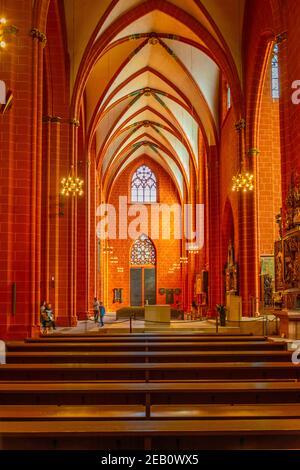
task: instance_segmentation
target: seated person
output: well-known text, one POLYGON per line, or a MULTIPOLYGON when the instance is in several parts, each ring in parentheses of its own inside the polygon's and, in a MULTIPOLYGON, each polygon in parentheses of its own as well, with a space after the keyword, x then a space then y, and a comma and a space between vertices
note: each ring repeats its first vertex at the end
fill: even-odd
POLYGON ((55 331, 56 327, 54 319, 54 315, 51 304, 49 302, 46 307, 46 314, 48 318, 48 326, 52 327, 55 331))
POLYGON ((40 318, 40 322, 42 327, 42 330, 45 331, 49 325, 49 320, 48 316, 46 312, 46 310, 43 310, 45 311, 41 312, 40 318))

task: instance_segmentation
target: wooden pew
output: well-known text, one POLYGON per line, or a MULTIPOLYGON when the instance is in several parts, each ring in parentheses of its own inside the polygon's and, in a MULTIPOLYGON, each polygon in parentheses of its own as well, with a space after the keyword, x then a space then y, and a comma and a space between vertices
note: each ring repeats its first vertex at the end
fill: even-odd
POLYGON ((188 381, 205 379, 210 380, 216 379, 223 380, 236 380, 249 379, 253 380, 274 379, 294 379, 299 380, 300 368, 291 362, 227 362, 205 363, 191 363, 182 362, 178 363, 115 363, 109 364, 105 363, 93 364, 88 363, 76 364, 6 364, 0 366, 0 381, 7 380, 15 381, 20 380, 53 380, 60 381, 80 380, 91 381, 95 380, 112 381, 140 380, 141 381, 184 380, 188 381))
POLYGON ((6 343, 7 352, 16 352, 20 351, 24 352, 33 351, 49 352, 56 351, 84 351, 88 352, 103 351, 159 351, 168 350, 179 351, 184 350, 217 351, 221 350, 226 351, 245 350, 249 351, 256 350, 279 350, 277 351, 287 350, 287 343, 283 341, 255 341, 251 342, 247 341, 203 342, 197 341, 173 342, 145 342, 98 342, 52 342, 34 343, 10 341, 6 343))
POLYGON ((40 382, 10 383, 0 383, 0 397, 2 405, 19 405, 23 404, 32 405, 87 405, 96 404, 101 405, 128 404, 132 405, 141 404, 146 405, 146 417, 150 417, 150 410, 152 404, 179 404, 183 407, 187 404, 220 404, 225 403, 230 404, 281 403, 300 403, 300 383, 296 382, 203 382, 131 383, 104 383, 52 382, 48 383, 40 382))
POLYGON ((125 421, 47 421, 16 421, 0 423, 0 434, 2 450, 18 450, 22 449, 33 450, 61 450, 65 449, 82 450, 149 450, 153 449, 157 451, 174 449, 178 450, 225 449, 300 449, 300 419, 264 419, 258 420, 248 419, 230 420, 155 420, 143 421, 139 420, 125 421))
POLYGON ((61 343, 76 342, 80 343, 82 342, 97 343, 110 342, 115 341, 119 343, 124 342, 158 342, 167 341, 185 342, 190 341, 207 342, 211 341, 216 342, 220 341, 223 342, 230 341, 228 342, 241 341, 246 342, 259 341, 263 342, 268 340, 266 336, 245 336, 211 335, 200 335, 196 336, 182 335, 169 335, 165 336, 161 335, 154 335, 150 336, 146 335, 139 336, 131 335, 126 336, 124 335, 109 335, 105 336, 97 335, 76 336, 72 335, 62 336, 47 335, 49 336, 38 338, 30 338, 25 340, 26 343, 61 343))
POLYGON ((236 361, 243 362, 257 362, 261 361, 268 362, 288 362, 293 354, 289 351, 256 351, 190 351, 120 351, 82 352, 64 351, 60 352, 54 351, 38 352, 40 351, 10 352, 6 353, 6 362, 10 364, 14 363, 19 364, 34 363, 38 364, 43 363, 91 363, 138 363, 143 362, 156 363, 186 361, 187 363, 196 362, 232 362, 236 361))
MULTIPOLYGON (((59 406, 55 405, 0 405, 0 421, 15 421, 26 420, 30 421, 61 420, 71 420, 75 421, 84 420, 89 420, 93 421, 101 419, 103 420, 108 419, 112 420, 125 419, 146 419, 146 409, 144 405, 102 405, 63 405, 59 406)), ((264 404, 237 404, 233 405, 219 404, 170 405, 166 404, 162 405, 151 405, 149 419, 209 419, 213 420, 218 419, 264 419, 289 418, 291 419, 300 418, 300 404, 296 403, 290 404, 272 404, 268 405, 264 404)))

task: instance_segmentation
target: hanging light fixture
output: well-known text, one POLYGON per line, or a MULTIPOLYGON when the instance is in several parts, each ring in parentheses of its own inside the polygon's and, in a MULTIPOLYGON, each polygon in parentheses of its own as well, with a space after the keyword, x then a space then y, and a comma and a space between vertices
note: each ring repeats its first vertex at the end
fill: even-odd
POLYGON ((68 197, 73 194, 73 197, 78 196, 82 196, 83 194, 83 187, 84 181, 78 177, 74 175, 73 169, 72 165, 71 170, 71 171, 68 177, 64 177, 61 181, 62 189, 61 194, 68 197))
POLYGON ((241 191, 244 192, 253 191, 254 187, 254 176, 252 175, 254 174, 241 172, 232 177, 232 191, 236 191, 237 192, 241 191))
POLYGON ((109 254, 107 255, 113 254, 113 247, 107 246, 108 247, 104 247, 102 251, 103 251, 104 254, 109 254))
MULTIPOLYGON (((83 189, 84 181, 75 174, 74 170, 74 166, 72 163, 70 172, 68 176, 61 179, 61 183, 62 187, 61 194, 68 197, 71 196, 75 197, 84 195, 83 189)), ((72 77, 74 80, 74 59, 75 37, 75 1, 73 0, 73 41, 72 45, 73 47, 72 70, 72 77)), ((70 122, 73 126, 79 127, 79 121, 74 118, 70 122)), ((71 159, 74 161, 74 158, 71 159)))
POLYGON ((254 175, 250 172, 245 170, 245 162, 244 153, 245 155, 244 146, 244 131, 246 126, 246 122, 244 119, 240 119, 235 126, 236 130, 239 132, 238 155, 241 156, 240 164, 240 168, 236 175, 232 176, 232 191, 235 192, 244 192, 242 193, 252 192, 254 188, 254 175))
POLYGON ((200 251, 198 247, 196 246, 192 246, 188 249, 188 253, 191 254, 195 254, 193 255, 199 254, 199 250, 200 251))

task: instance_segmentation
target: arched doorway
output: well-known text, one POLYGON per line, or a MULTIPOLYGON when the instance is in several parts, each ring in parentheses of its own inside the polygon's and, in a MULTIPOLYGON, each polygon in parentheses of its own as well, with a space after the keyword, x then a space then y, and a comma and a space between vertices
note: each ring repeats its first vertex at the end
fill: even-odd
POLYGON ((150 305, 156 304, 156 252, 153 242, 143 233, 133 244, 131 248, 130 259, 130 302, 131 306, 141 306, 147 303, 150 305))

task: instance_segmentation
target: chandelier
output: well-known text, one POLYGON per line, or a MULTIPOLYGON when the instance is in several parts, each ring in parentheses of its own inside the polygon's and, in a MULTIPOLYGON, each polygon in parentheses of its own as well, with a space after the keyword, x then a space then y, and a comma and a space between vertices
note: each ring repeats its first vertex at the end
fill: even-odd
POLYGON ((198 248, 200 247, 198 247, 194 245, 195 246, 190 246, 188 250, 189 255, 190 254, 194 254, 193 255, 199 254, 200 249, 198 248))
MULTIPOLYGON (((232 192, 241 192, 243 193, 252 192, 254 188, 254 175, 247 170, 245 155, 245 133, 246 123, 245 119, 241 118, 235 125, 235 128, 238 133, 238 151, 239 169, 238 173, 232 177, 232 192)), ((250 149, 247 155, 257 155, 257 149, 250 149)))
POLYGON ((0 51, 2 48, 2 50, 6 48, 8 40, 9 42, 11 37, 9 36, 14 35, 18 32, 18 28, 12 25, 8 25, 7 22, 6 18, 2 17, 0 19, 0 51))
POLYGON ((254 175, 248 172, 246 174, 245 172, 241 172, 232 177, 232 191, 240 192, 239 191, 245 192, 249 192, 253 191, 254 187, 254 175))
POLYGON ((61 181, 62 189, 61 194, 68 197, 68 196, 73 195, 74 197, 77 196, 82 196, 83 194, 83 187, 84 181, 78 177, 73 175, 74 174, 69 174, 68 178, 63 178, 61 181))

